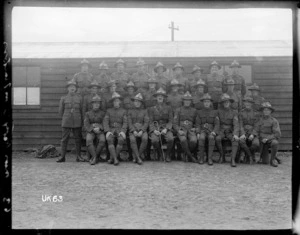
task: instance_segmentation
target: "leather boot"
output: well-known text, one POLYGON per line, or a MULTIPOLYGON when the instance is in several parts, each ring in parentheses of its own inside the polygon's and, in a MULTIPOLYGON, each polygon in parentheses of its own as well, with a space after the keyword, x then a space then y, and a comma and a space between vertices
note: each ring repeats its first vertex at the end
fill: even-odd
POLYGON ((144 154, 147 147, 147 142, 143 142, 142 140, 138 153, 139 151, 139 155, 142 161, 145 159, 145 155, 144 154))
POLYGON ((96 155, 97 161, 100 157, 100 155, 105 145, 105 143, 101 143, 99 142, 96 149, 96 155))
POLYGON ((67 147, 63 142, 61 145, 61 156, 56 162, 60 163, 61 162, 65 162, 65 158, 67 147))
POLYGON ((118 158, 123 147, 122 145, 117 144, 116 149, 116 157, 114 159, 114 165, 118 165, 119 163, 119 162, 118 158))
POLYGON ((253 155, 247 145, 244 149, 243 147, 246 157, 247 155, 247 162, 249 162, 249 164, 253 164, 253 155))
POLYGON ((232 167, 236 167, 235 159, 238 148, 238 146, 234 145, 232 147, 231 165, 232 167))
POLYGON ((270 165, 274 167, 278 167, 278 164, 276 160, 276 156, 278 148, 278 146, 276 145, 272 146, 271 147, 271 156, 270 165))
POLYGON ((109 145, 108 148, 110 155, 110 159, 108 161, 109 164, 113 164, 114 160, 116 154, 114 145, 109 145))
POLYGON ((212 157, 214 148, 214 143, 213 145, 209 145, 208 148, 208 165, 213 165, 212 157))
POLYGON ((167 145, 166 158, 166 162, 171 162, 171 159, 170 154, 172 150, 173 145, 173 141, 169 141, 168 143, 167 141, 167 145))
POLYGON ((91 156, 90 163, 91 165, 95 165, 97 162, 97 157, 95 149, 93 145, 90 145, 87 147, 89 152, 92 157, 91 156))
POLYGON ((226 162, 225 157, 223 150, 222 143, 217 141, 216 140, 216 144, 220 155, 219 160, 218 162, 221 163, 225 163, 226 162))
POLYGON ((197 152, 198 163, 200 164, 204 164, 204 146, 200 146, 199 149, 198 154, 197 152))
POLYGON ((261 154, 262 164, 267 164, 270 162, 269 158, 270 160, 269 155, 269 148, 268 144, 263 144, 262 150, 261 154))
POLYGON ((132 154, 133 158, 133 162, 136 163, 137 161, 138 156, 139 154, 137 144, 138 143, 134 142, 132 143, 131 144, 132 154))
POLYGON ((79 162, 87 162, 87 160, 81 156, 81 143, 80 141, 76 142, 78 141, 75 142, 76 150, 76 161, 79 162))

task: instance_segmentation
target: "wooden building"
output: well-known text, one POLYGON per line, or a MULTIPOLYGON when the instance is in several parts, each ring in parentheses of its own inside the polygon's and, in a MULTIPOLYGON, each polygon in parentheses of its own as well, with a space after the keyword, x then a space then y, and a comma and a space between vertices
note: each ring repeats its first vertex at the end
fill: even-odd
POLYGON ((157 60, 163 62, 168 68, 167 75, 171 75, 173 65, 179 61, 185 68, 185 74, 189 76, 195 63, 204 69, 204 73, 208 73, 209 64, 214 60, 223 66, 222 70, 227 70, 234 58, 242 65, 241 73, 245 77, 247 85, 256 82, 262 89, 261 94, 272 103, 276 110, 274 116, 279 120, 282 132, 282 137, 280 141, 280 150, 290 151, 292 147, 292 43, 288 41, 226 41, 204 42, 181 42, 125 42, 53 43, 14 43, 12 56, 13 66, 13 150, 19 150, 49 144, 59 146, 61 135, 61 120, 58 114, 58 106, 60 98, 66 93, 65 83, 67 79, 71 79, 75 73, 80 71, 79 62, 84 58, 88 59, 92 65, 91 72, 97 76, 99 64, 104 60, 108 65, 111 73, 115 71, 114 64, 118 58, 123 58, 127 63, 127 73, 135 72, 135 63, 139 57, 143 58, 148 65, 148 72, 152 73, 157 60))

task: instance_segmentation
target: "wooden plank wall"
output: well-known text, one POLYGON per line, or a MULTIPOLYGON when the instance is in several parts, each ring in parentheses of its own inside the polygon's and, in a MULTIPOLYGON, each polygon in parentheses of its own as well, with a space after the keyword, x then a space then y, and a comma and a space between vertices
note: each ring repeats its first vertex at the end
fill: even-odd
MULTIPOLYGON (((41 107, 38 109, 21 109, 13 108, 13 123, 14 127, 13 136, 13 150, 19 150, 49 144, 59 146, 61 135, 61 121, 58 115, 58 106, 60 98, 66 93, 65 85, 66 83, 66 78, 70 79, 79 69, 78 65, 82 59, 13 59, 13 66, 41 66, 41 107)), ((292 57, 276 57, 262 58, 245 57, 241 58, 143 58, 149 64, 149 71, 154 67, 157 61, 162 61, 170 70, 177 61, 181 62, 185 67, 185 73, 191 73, 194 63, 204 68, 204 73, 208 73, 209 64, 215 59, 222 65, 227 65, 231 63, 233 59, 237 59, 241 64, 248 65, 252 65, 252 78, 262 89, 262 95, 272 103, 276 109, 274 115, 280 122, 282 133, 282 137, 280 141, 280 150, 292 150, 292 57)), ((117 58, 107 58, 91 59, 87 58, 91 63, 93 67, 91 71, 94 75, 98 73, 98 67, 103 59, 108 63, 111 72, 115 71, 114 64, 117 58)), ((124 60, 128 63, 127 71, 131 73, 135 72, 135 64, 138 58, 127 58, 124 60)), ((74 144, 74 140, 70 139, 70 142, 74 144)))

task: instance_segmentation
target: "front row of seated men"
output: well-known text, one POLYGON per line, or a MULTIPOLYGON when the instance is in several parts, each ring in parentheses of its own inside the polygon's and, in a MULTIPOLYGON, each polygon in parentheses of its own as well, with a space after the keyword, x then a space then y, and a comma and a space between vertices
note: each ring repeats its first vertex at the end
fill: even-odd
POLYGON ((89 161, 93 166, 99 159, 101 151, 105 148, 107 142, 109 157, 108 163, 119 165, 119 156, 124 144, 129 136, 130 147, 134 163, 140 164, 144 161, 149 139, 152 145, 154 153, 150 158, 155 160, 160 159, 170 162, 177 136, 182 150, 182 160, 196 162, 203 165, 206 146, 207 144, 207 157, 208 165, 213 165, 212 156, 215 145, 220 153, 219 163, 225 162, 225 155, 224 142, 229 142, 231 146, 231 166, 235 167, 239 149, 243 150, 250 164, 255 161, 255 152, 261 152, 261 159, 263 163, 278 167, 276 155, 278 148, 278 140, 281 136, 279 122, 270 114, 275 110, 269 102, 263 102, 260 109, 262 113, 258 113, 252 108, 253 98, 247 95, 243 99, 245 108, 239 113, 230 106, 234 101, 227 93, 222 94, 219 103, 219 109, 213 109, 213 100, 207 92, 199 99, 203 104, 203 109, 197 110, 191 106, 193 98, 188 91, 182 97, 183 105, 173 112, 172 108, 165 102, 168 96, 161 87, 153 94, 156 104, 146 110, 143 105, 144 99, 141 93, 131 97, 134 106, 128 111, 121 106, 123 99, 117 92, 113 92, 111 100, 114 107, 106 109, 101 108, 101 98, 97 95, 91 98, 92 109, 85 113, 84 121, 81 114, 82 99, 76 92, 77 83, 71 80, 67 83, 68 94, 60 99, 59 111, 62 118, 61 156, 56 162, 65 162, 65 158, 69 136, 72 131, 75 138, 77 161, 89 161), (90 159, 81 158, 81 132, 82 124, 87 132, 86 137, 86 143, 90 159), (166 144, 166 153, 162 148, 162 144, 166 144), (271 148, 271 159, 269 160, 269 148, 271 148))

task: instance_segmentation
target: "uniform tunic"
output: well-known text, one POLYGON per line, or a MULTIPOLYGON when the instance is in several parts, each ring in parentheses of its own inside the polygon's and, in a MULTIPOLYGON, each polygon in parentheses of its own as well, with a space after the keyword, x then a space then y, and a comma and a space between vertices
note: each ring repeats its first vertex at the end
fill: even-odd
MULTIPOLYGON (((181 86, 180 86, 178 90, 180 94, 184 94, 186 91, 190 91, 190 86, 188 80, 188 78, 187 77, 183 77, 182 75, 180 76, 174 76, 175 79, 181 84, 183 85, 181 86)), ((170 79, 169 86, 171 81, 170 79)), ((170 89, 171 91, 171 86, 170 89)))
POLYGON ((107 132, 111 132, 116 135, 122 132, 126 133, 128 124, 127 117, 127 112, 125 109, 121 108, 109 108, 106 113, 103 123, 104 131, 107 132))
POLYGON ((250 96, 252 97, 254 102, 253 106, 254 110, 257 110, 255 111, 260 112, 261 104, 266 100, 261 96, 250 96))
POLYGON ((135 131, 139 132, 140 131, 146 132, 149 124, 149 118, 148 113, 146 109, 138 108, 134 108, 128 111, 128 120, 129 132, 132 133, 135 131))
POLYGON ((167 92, 169 91, 169 89, 168 85, 169 81, 168 77, 167 77, 163 75, 161 76, 157 74, 155 77, 155 78, 158 82, 157 85, 157 89, 162 88, 167 92))
POLYGON ((151 76, 147 73, 145 72, 141 73, 137 72, 133 74, 131 79, 130 79, 133 83, 134 81, 135 86, 138 88, 138 92, 145 92, 148 86, 147 81, 150 77, 151 76))
POLYGON ((105 88, 106 90, 108 82, 112 80, 111 79, 109 75, 107 74, 100 74, 98 75, 94 78, 98 83, 101 87, 101 88, 105 88))
POLYGON ((161 106, 158 104, 153 107, 150 108, 148 112, 149 114, 149 130, 151 134, 154 130, 161 130, 165 128, 166 128, 169 130, 173 129, 172 128, 173 118, 173 112, 171 107, 163 103, 161 106), (155 125, 154 122, 158 122, 158 126, 155 125))
POLYGON ((238 92, 233 92, 235 91, 231 92, 227 91, 227 93, 230 97, 230 98, 234 100, 233 104, 232 102, 231 104, 231 108, 237 111, 238 113, 242 108, 242 102, 240 96, 236 93, 238 92))
POLYGON ((133 98, 135 95, 135 93, 131 95, 127 94, 125 96, 123 102, 123 106, 127 111, 133 108, 134 108, 134 106, 133 102, 131 98, 133 98))
POLYGON ((104 144, 105 140, 105 138, 103 130, 103 121, 105 114, 105 112, 101 110, 93 111, 95 110, 91 110, 88 112, 86 112, 84 122, 84 127, 87 132, 86 137, 86 144, 87 146, 92 145, 95 138, 97 137, 101 143, 102 144, 104 144), (100 131, 99 133, 96 133, 92 130, 97 127, 98 127, 100 131))
POLYGON ((174 122, 173 127, 177 133, 179 130, 183 130, 185 132, 185 136, 189 131, 190 133, 191 128, 194 128, 195 120, 196 122, 197 111, 195 108, 182 106, 182 107, 176 109, 174 117, 174 122))
POLYGON ((113 72, 111 75, 111 79, 117 81, 118 85, 118 87, 124 89, 129 81, 129 77, 130 77, 128 73, 124 72, 113 72))
MULTIPOLYGON (((92 111, 92 98, 97 94, 90 94, 92 93, 89 94, 84 96, 83 103, 82 116, 84 117, 86 112, 90 111, 91 109, 92 111)), ((101 97, 101 104, 100 109, 102 110, 106 110, 106 103, 104 98, 102 94, 99 94, 97 95, 101 97)))
POLYGON ((146 90, 143 94, 144 100, 144 106, 147 110, 148 109, 151 107, 155 106, 157 102, 155 97, 153 96, 156 92, 156 90, 154 89, 150 89, 146 90))
POLYGON ((224 77, 224 76, 217 74, 208 74, 206 79, 207 89, 208 93, 210 94, 212 98, 214 103, 220 102, 219 101, 221 96, 223 92, 222 93, 222 88, 224 77))
POLYGON ((82 96, 82 98, 86 95, 90 93, 89 88, 89 86, 93 80, 93 75, 91 73, 79 72, 80 73, 76 73, 73 78, 74 80, 77 84, 78 88, 76 92, 82 96))
POLYGON ((271 116, 265 117, 267 116, 264 116, 260 118, 256 125, 255 129, 261 139, 268 139, 269 141, 274 139, 278 140, 281 136, 281 132, 279 124, 276 118, 275 118, 271 116))
POLYGON ((193 102, 194 108, 198 110, 202 110, 204 107, 204 105, 202 101, 200 100, 204 94, 205 93, 201 93, 197 91, 193 94, 193 102))
POLYGON ((217 135, 219 133, 220 123, 218 115, 218 111, 211 108, 204 108, 200 111, 197 111, 197 115, 195 124, 197 133, 202 134, 202 133, 209 134, 214 131, 217 135))
POLYGON ((239 96, 244 97, 245 93, 246 95, 247 88, 246 90, 245 79, 240 75, 233 74, 235 75, 227 76, 223 81, 223 92, 226 93, 227 91, 227 85, 225 85, 226 81, 230 79, 233 79, 235 83, 234 87, 234 91, 236 91, 237 92, 239 96))
POLYGON ((183 95, 178 93, 171 92, 168 96, 166 102, 172 109, 173 113, 174 113, 176 109, 182 106, 182 99, 183 95))
POLYGON ((247 108, 243 109, 242 109, 239 115, 240 129, 240 135, 244 135, 247 137, 249 137, 251 135, 257 136, 257 133, 255 129, 254 128, 257 121, 258 123, 258 118, 259 118, 258 114, 255 110, 251 109, 245 109, 247 108))
POLYGON ((238 115, 237 111, 234 110, 230 108, 228 109, 220 109, 218 110, 218 114, 220 121, 220 129, 219 134, 221 138, 225 138, 232 139, 234 134, 235 135, 238 136, 239 134, 239 124, 238 115))

